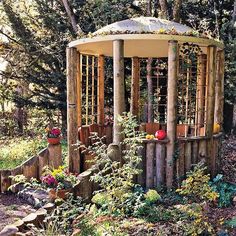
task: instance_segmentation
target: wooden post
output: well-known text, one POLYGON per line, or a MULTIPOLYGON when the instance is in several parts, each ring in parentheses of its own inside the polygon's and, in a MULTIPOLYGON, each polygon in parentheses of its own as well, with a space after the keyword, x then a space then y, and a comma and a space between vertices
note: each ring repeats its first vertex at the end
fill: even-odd
POLYGON ((206 136, 211 137, 213 133, 214 116, 215 98, 215 92, 216 72, 216 47, 214 46, 209 46, 207 50, 207 78, 208 82, 207 93, 207 104, 206 123, 206 136))
POLYGON ((206 123, 206 136, 210 138, 207 142, 207 161, 208 167, 210 170, 212 163, 214 160, 212 156, 213 140, 213 133, 214 117, 215 97, 215 92, 216 72, 216 47, 214 46, 208 46, 207 53, 207 78, 208 82, 207 93, 207 102, 206 123))
POLYGON ((104 57, 103 55, 99 55, 98 60, 98 81, 97 92, 98 96, 97 103, 97 110, 98 118, 97 116, 98 124, 103 125, 104 125, 104 118, 105 120, 104 113, 104 82, 105 78, 104 73, 104 57))
POLYGON ((215 89, 216 87, 215 94, 215 107, 214 122, 220 124, 222 129, 223 117, 223 113, 224 95, 224 51, 222 50, 217 52, 217 69, 216 84, 215 89))
POLYGON ((82 54, 81 56, 79 52, 77 52, 77 82, 76 80, 77 88, 77 102, 78 118, 77 116, 78 120, 78 126, 79 128, 82 124, 82 54))
POLYGON ((67 48, 66 52, 67 54, 67 135, 68 147, 69 167, 69 171, 71 172, 75 172, 79 173, 80 171, 80 161, 79 152, 77 151, 75 146, 77 142, 78 136, 78 121, 77 114, 78 116, 77 109, 77 82, 76 84, 77 76, 77 52, 76 48, 67 48))
POLYGON ((178 62, 178 52, 179 50, 177 41, 169 41, 168 58, 168 78, 167 111, 167 135, 169 139, 169 143, 167 145, 166 166, 166 182, 167 188, 171 188, 173 183, 173 179, 174 157, 175 152, 176 130, 176 122, 177 90, 177 84, 178 62))
POLYGON ((120 144, 120 143, 122 139, 122 135, 120 134, 121 130, 121 128, 118 124, 117 118, 120 115, 125 111, 125 107, 124 80, 124 41, 122 40, 114 40, 113 43, 113 56, 114 84, 114 115, 113 138, 113 142, 116 144, 120 144))
POLYGON ((191 159, 191 142, 187 141, 186 140, 185 147, 185 170, 186 172, 190 171, 192 162, 191 159))
POLYGON ((155 144, 152 140, 151 142, 148 142, 146 146, 146 187, 147 189, 155 187, 154 186, 154 160, 155 144))
POLYGON ((86 125, 88 125, 89 119, 89 57, 87 54, 86 59, 86 115, 85 119, 86 121, 85 120, 86 125))
POLYGON ((165 172, 164 167, 165 169, 165 145, 157 143, 156 144, 155 154, 156 156, 156 183, 157 187, 162 187, 160 186, 164 185, 165 172))
POLYGON ((197 75, 197 84, 196 103, 196 119, 197 131, 197 135, 200 135, 200 128, 204 126, 204 106, 205 96, 204 92, 206 79, 206 55, 204 54, 202 54, 198 56, 197 75))
POLYGON ((62 149, 61 144, 54 145, 50 144, 48 146, 48 160, 49 166, 55 169, 56 169, 60 166, 62 166, 62 149))
POLYGON ((179 142, 178 146, 179 150, 179 154, 176 164, 176 173, 177 177, 178 187, 180 187, 181 183, 184 178, 185 174, 185 142, 179 142))
POLYGON ((138 119, 139 111, 139 100, 140 94, 139 90, 140 82, 140 73, 139 58, 137 57, 133 57, 132 60, 132 74, 131 91, 131 105, 130 110, 131 114, 137 117, 138 119))

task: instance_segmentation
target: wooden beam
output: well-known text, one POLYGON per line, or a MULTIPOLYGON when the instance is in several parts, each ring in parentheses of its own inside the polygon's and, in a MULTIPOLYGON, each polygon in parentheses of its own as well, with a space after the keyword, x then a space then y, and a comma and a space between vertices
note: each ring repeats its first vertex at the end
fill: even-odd
POLYGON ((82 124, 82 54, 81 56, 79 52, 77 52, 77 82, 76 80, 77 88, 77 102, 78 118, 77 116, 78 120, 78 126, 79 128, 82 124))
POLYGON ((173 185, 173 180, 174 158, 175 151, 176 131, 176 117, 177 95, 177 84, 178 62, 178 55, 179 49, 178 42, 176 41, 169 41, 168 50, 168 81, 167 102, 167 135, 169 139, 169 143, 167 145, 166 166, 166 182, 167 188, 171 188, 173 185))
POLYGON ((75 145, 77 142, 78 137, 78 133, 77 102, 77 58, 78 60, 77 52, 76 48, 68 48, 66 49, 67 61, 67 133, 68 147, 69 167, 69 171, 72 172, 80 172, 80 158, 78 155, 78 151, 77 153, 75 145))
POLYGON ((105 79, 104 70, 104 57, 103 55, 99 55, 98 60, 98 83, 97 92, 98 96, 97 103, 97 110, 98 118, 97 116, 98 124, 103 125, 104 125, 105 118, 104 111, 104 83, 105 79))
POLYGON ((216 84, 215 89, 216 87, 215 94, 215 101, 214 122, 220 124, 220 125, 222 129, 223 119, 223 114, 224 96, 224 51, 222 50, 217 52, 217 71, 216 80, 216 84))
POLYGON ((140 71, 139 58, 137 57, 133 57, 132 60, 132 70, 131 93, 131 103, 130 110, 131 114, 137 117, 138 120, 139 112, 139 107, 140 89, 140 71))
POLYGON ((113 138, 113 142, 116 144, 120 144, 121 140, 122 140, 121 129, 117 119, 125 110, 125 105, 124 76, 124 41, 122 40, 114 40, 113 43, 113 60, 114 80, 114 113, 113 138))

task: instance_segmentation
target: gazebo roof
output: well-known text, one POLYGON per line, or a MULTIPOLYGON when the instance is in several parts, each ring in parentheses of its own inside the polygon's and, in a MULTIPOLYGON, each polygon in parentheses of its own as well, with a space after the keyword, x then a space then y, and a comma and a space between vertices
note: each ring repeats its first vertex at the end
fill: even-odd
POLYGON ((102 28, 93 33, 93 35, 116 34, 119 32, 119 34, 125 34, 130 33, 134 34, 153 33, 160 31, 166 31, 175 30, 177 33, 182 34, 192 30, 193 29, 189 27, 175 22, 173 22, 166 20, 153 17, 137 17, 139 18, 134 18, 121 21, 113 23, 102 28))
POLYGON ((113 56, 113 51, 112 42, 119 39, 124 40, 124 57, 166 57, 168 53, 168 40, 176 40, 180 43, 194 43, 200 46, 206 54, 206 46, 210 45, 214 45, 219 48, 223 48, 223 44, 215 40, 201 37, 191 36, 193 32, 192 28, 175 22, 152 17, 138 17, 113 23, 102 28, 93 33, 89 37, 76 40, 70 43, 68 47, 76 47, 82 54, 113 56))

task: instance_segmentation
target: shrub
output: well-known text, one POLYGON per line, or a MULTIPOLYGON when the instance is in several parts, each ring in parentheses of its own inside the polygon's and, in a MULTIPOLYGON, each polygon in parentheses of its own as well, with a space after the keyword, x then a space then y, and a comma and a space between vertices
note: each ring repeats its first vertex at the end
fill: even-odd
POLYGON ((232 200, 236 193, 236 184, 233 184, 226 182, 223 181, 223 175, 219 174, 213 179, 212 183, 211 181, 211 186, 214 191, 218 192, 219 195, 218 200, 218 206, 221 207, 227 207, 231 205, 232 204, 232 200))
POLYGON ((137 125, 138 127, 135 117, 128 113, 118 119, 119 123, 122 127, 123 130, 124 140, 122 144, 127 147, 123 154, 124 164, 117 160, 112 160, 107 146, 103 144, 102 140, 98 138, 98 142, 93 145, 92 149, 96 154, 95 160, 98 172, 94 174, 91 178, 95 182, 99 183, 102 192, 104 192, 107 196, 107 209, 110 214, 124 214, 124 207, 123 203, 132 195, 132 189, 134 186, 134 182, 133 182, 135 175, 139 174, 140 170, 138 169, 138 165, 141 161, 141 157, 138 153, 138 149, 140 148, 140 143, 143 136, 141 133, 136 131, 137 125))
POLYGON ((219 197, 218 193, 213 190, 209 183, 210 179, 210 175, 206 174, 204 174, 206 167, 205 168, 201 162, 194 167, 193 171, 188 172, 186 180, 183 181, 180 189, 177 189, 176 192, 180 193, 180 194, 185 196, 190 200, 195 202, 208 201, 215 201, 219 197))

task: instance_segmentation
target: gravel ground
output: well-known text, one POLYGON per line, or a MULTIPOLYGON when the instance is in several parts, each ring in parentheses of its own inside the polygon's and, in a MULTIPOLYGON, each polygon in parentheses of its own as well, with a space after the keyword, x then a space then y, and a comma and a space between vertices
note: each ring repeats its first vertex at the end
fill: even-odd
POLYGON ((12 194, 0 194, 0 231, 7 225, 13 223, 19 219, 21 219, 23 218, 30 213, 34 212, 35 211, 30 205, 26 204, 24 200, 19 199, 16 195, 12 194))

